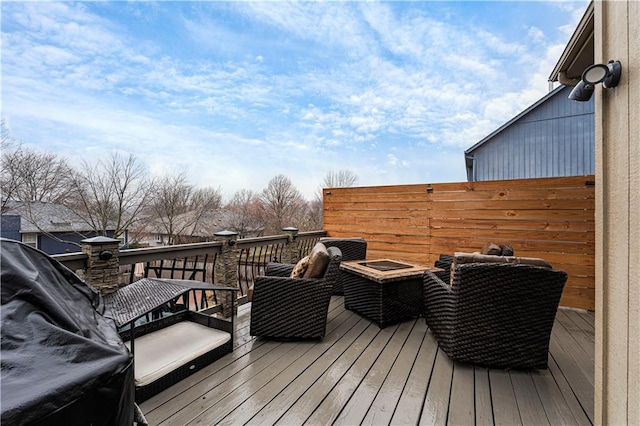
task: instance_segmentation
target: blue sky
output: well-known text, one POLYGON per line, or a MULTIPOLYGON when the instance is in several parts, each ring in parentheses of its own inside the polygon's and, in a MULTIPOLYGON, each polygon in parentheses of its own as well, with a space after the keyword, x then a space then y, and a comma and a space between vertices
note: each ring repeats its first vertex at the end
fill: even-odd
POLYGON ((361 186, 466 181, 463 152, 548 92, 548 77, 587 5, 585 0, 574 2, 419 1, 405 2, 186 2, 2 2, 2 114, 13 137, 34 148, 58 153, 77 165, 82 159, 92 162, 114 151, 134 154, 153 175, 186 171, 195 185, 219 187, 227 197, 242 188, 260 191, 276 174, 286 174, 307 198, 311 200, 327 172, 347 169, 357 173, 361 186))

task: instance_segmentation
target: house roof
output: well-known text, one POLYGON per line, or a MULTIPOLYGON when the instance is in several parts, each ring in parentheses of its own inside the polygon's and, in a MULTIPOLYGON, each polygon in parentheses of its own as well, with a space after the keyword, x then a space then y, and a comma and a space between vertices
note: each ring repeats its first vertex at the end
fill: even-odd
POLYGON ((7 206, 6 215, 19 215, 21 219, 20 230, 21 233, 33 233, 42 232, 55 233, 78 232, 87 232, 93 230, 90 226, 79 218, 77 214, 67 207, 59 204, 36 202, 25 202, 9 201, 7 206))
MULTIPOLYGON (((218 209, 204 212, 201 217, 196 217, 197 212, 187 212, 174 218, 173 228, 176 234, 182 236, 207 237, 223 229, 223 222, 228 214, 223 210, 218 209)), ((152 234, 159 234, 166 235, 167 231, 160 218, 146 222, 144 225, 144 232, 152 234)))
POLYGON ((549 99, 555 96, 566 87, 561 85, 548 93, 536 102, 510 120, 490 134, 466 150, 465 151, 465 155, 466 157, 482 145, 492 139, 497 135, 509 127, 514 123, 535 109, 539 106, 544 103, 549 99))
POLYGON ((586 68, 594 63, 594 4, 592 0, 588 6, 576 29, 571 37, 558 61, 549 77, 549 81, 558 81, 563 84, 568 85, 575 85, 581 77, 582 73, 586 68))

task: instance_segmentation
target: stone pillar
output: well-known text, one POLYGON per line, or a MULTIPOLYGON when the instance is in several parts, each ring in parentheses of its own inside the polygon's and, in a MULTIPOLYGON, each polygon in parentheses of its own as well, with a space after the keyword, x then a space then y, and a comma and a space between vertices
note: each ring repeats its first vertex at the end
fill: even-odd
POLYGON ((120 287, 119 282, 119 240, 107 237, 100 236, 82 240, 82 252, 88 256, 84 272, 86 282, 104 295, 114 292, 120 287))
MULTIPOLYGON (((223 242, 220 253, 215 264, 214 273, 214 283, 220 285, 238 288, 238 260, 239 250, 236 245, 238 233, 226 230, 214 234, 215 240, 223 242)), ((220 292, 217 294, 219 302, 223 304, 223 315, 228 318, 237 312, 237 305, 236 301, 231 299, 229 292, 220 292)))
POLYGON ((299 246, 297 238, 298 228, 292 227, 287 227, 282 229, 283 233, 288 236, 288 240, 283 250, 282 263, 296 264, 299 260, 299 246))

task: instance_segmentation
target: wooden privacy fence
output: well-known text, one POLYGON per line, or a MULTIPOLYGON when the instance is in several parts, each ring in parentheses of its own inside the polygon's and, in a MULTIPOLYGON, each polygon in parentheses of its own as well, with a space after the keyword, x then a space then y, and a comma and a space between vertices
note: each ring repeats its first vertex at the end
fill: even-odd
POLYGON ((473 182, 324 189, 324 229, 330 237, 362 236, 368 241, 367 258, 393 258, 431 266, 441 253, 450 254, 457 251, 478 252, 486 242, 512 245, 517 256, 540 257, 549 261, 554 268, 566 271, 569 277, 560 303, 565 306, 594 310, 595 302, 595 176, 590 176, 473 182))

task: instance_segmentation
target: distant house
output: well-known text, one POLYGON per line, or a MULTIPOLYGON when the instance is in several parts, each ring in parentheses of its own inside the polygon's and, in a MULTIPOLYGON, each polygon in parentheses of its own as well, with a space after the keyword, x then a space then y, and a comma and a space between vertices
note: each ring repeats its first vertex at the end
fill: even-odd
MULTIPOLYGON (((1 214, 1 221, 0 236, 24 242, 49 254, 57 254, 81 251, 81 240, 98 235, 71 210, 63 205, 57 204, 37 202, 26 203, 13 201, 8 203, 6 211, 1 214)), ((120 238, 124 246, 126 242, 126 233, 120 238)), ((107 232, 107 236, 114 237, 113 229, 107 232)))
POLYGON ((213 211, 209 211, 199 214, 195 212, 189 212, 179 215, 172 220, 171 226, 173 235, 169 235, 168 230, 169 226, 168 219, 157 219, 141 221, 136 229, 132 231, 132 239, 136 239, 136 244, 144 247, 167 246, 173 238, 173 244, 181 244, 212 241, 213 237, 215 233, 224 229, 222 223, 226 213, 222 210, 217 210, 213 211))
POLYGON ((489 135, 465 151, 465 157, 468 181, 476 181, 571 176, 595 174, 594 99, 587 102, 577 102, 567 99, 572 87, 559 86, 525 110, 489 135))

